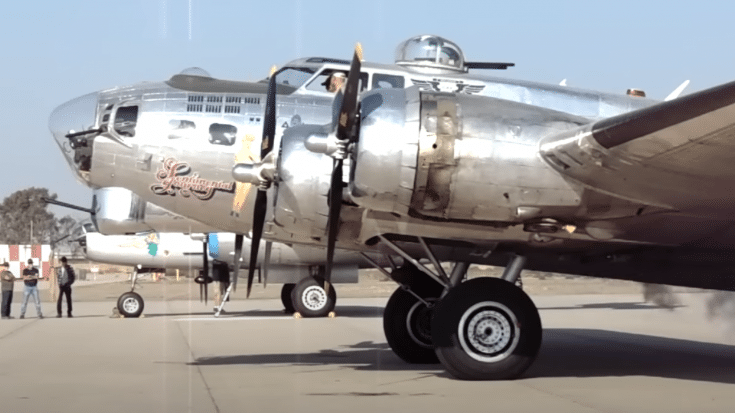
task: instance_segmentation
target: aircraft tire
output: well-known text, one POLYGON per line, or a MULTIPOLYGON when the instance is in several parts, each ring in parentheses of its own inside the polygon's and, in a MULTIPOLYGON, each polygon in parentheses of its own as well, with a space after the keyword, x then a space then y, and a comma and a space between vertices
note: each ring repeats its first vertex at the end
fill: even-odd
POLYGON ((542 340, 542 327, 538 311, 530 298, 518 287, 502 279, 485 277, 469 280, 452 289, 435 307, 431 325, 436 354, 448 372, 458 379, 469 380, 503 380, 517 378, 530 366, 537 356, 542 340))
POLYGON ((291 296, 291 294, 296 284, 294 283, 287 283, 283 285, 281 292, 281 300, 285 310, 285 312, 291 314, 295 312, 295 310, 291 296))
POLYGON ((120 314, 127 318, 135 318, 139 317, 142 313, 144 308, 144 301, 140 295, 134 292, 126 292, 120 296, 117 302, 117 308, 120 314))
MULTIPOLYGON (((432 340, 431 331, 431 319, 433 311, 411 294, 399 287, 391 296, 386 305, 383 317, 383 328, 388 343, 395 354, 407 363, 416 364, 432 364, 439 363, 432 340)), ((442 290, 438 289, 437 293, 429 297, 420 296, 430 302, 436 302, 442 290)))
POLYGON ((293 291, 291 293, 291 297, 295 312, 297 312, 304 317, 326 317, 329 313, 333 311, 336 303, 336 292, 333 284, 330 286, 328 295, 324 288, 325 281, 321 276, 303 278, 299 282, 295 284, 293 291))

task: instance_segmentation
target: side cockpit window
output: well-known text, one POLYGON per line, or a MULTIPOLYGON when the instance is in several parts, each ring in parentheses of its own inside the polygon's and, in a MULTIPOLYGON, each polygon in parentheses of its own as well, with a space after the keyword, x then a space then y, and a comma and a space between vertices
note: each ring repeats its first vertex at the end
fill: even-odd
POLYGON ((194 122, 189 120, 180 120, 174 119, 169 121, 170 133, 169 131, 168 139, 180 139, 191 138, 196 131, 196 126, 194 122))
POLYGON ((237 133, 237 129, 235 126, 227 124, 221 124, 215 123, 210 126, 209 131, 210 136, 209 138, 209 142, 216 145, 232 146, 234 144, 237 133))
POLYGON ((378 73, 374 73, 372 83, 372 89, 382 89, 401 88, 401 89, 405 87, 404 78, 401 76, 382 74, 378 73))
MULTIPOLYGON (((332 75, 342 76, 346 79, 348 72, 348 70, 325 69, 317 75, 306 87, 307 90, 312 91, 326 92, 329 91, 329 86, 332 75)), ((360 91, 364 91, 367 87, 368 83, 368 74, 364 72, 360 72, 360 91)))
POLYGON ((135 137, 135 128, 137 123, 138 111, 138 106, 125 106, 117 109, 114 121, 114 129, 119 135, 129 137, 135 137))

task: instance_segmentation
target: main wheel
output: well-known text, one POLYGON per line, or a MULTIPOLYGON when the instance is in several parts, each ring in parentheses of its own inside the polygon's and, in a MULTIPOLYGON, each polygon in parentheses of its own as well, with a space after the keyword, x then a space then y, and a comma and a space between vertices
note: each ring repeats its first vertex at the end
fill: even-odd
POLYGON ((324 287, 326 281, 321 277, 306 277, 296 283, 291 295, 294 310, 299 313, 304 317, 325 317, 334 309, 336 302, 336 294, 334 285, 330 285, 328 294, 324 287))
POLYGON ((144 302, 141 296, 134 292, 126 292, 120 296, 117 302, 117 308, 120 314, 127 318, 134 318, 138 317, 142 314, 144 307, 144 302))
POLYGON ((291 296, 292 291, 295 287, 295 283, 288 283, 283 285, 281 292, 281 300, 284 307, 286 313, 294 313, 295 310, 291 296))
POLYGON ((531 299, 520 289, 507 281, 495 278, 478 278, 467 281, 452 289, 435 307, 431 324, 433 339, 437 356, 448 372, 459 379, 472 380, 499 380, 516 378, 528 368, 537 356, 542 341, 542 329, 539 314, 531 299))
POLYGON ((433 305, 429 308, 412 294, 400 288, 395 291, 389 300, 384 311, 383 322, 384 332, 389 345, 396 355, 408 363, 430 364, 439 362, 434 350, 431 331, 431 320, 433 312, 433 306, 438 300, 443 290, 442 286, 412 265, 405 265, 393 271, 391 275, 394 280, 410 287, 412 291, 433 305))
MULTIPOLYGON (((433 307, 429 308, 414 296, 400 287, 392 295, 386 305, 383 317, 384 332, 388 343, 395 354, 408 363, 425 364, 439 363, 434 349, 431 332, 431 318, 433 311, 433 307)), ((421 297, 431 304, 435 304, 439 293, 431 297, 421 297)))

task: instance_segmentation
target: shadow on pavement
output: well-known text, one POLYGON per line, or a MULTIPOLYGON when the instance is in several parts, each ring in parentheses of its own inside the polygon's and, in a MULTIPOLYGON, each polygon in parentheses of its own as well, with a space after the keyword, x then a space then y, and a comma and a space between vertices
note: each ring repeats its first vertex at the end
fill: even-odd
MULTIPOLYGON (((541 350, 536 360, 523 377, 528 378, 551 377, 602 377, 643 376, 735 384, 735 347, 733 346, 594 329, 546 329, 541 350)), ((400 360, 390 349, 386 343, 363 342, 352 345, 323 350, 315 353, 295 354, 257 354, 198 358, 191 364, 200 366, 217 365, 282 364, 304 366, 337 365, 341 368, 370 371, 424 371, 435 376, 449 377, 440 365, 411 365, 400 360)))
MULTIPOLYGON (((337 317, 360 318, 378 318, 383 316, 384 307, 380 306, 369 306, 349 305, 341 306, 337 305, 334 311, 337 317)), ((230 311, 226 310, 220 314, 219 318, 241 318, 246 319, 249 317, 275 317, 292 316, 292 313, 288 313, 283 310, 257 310, 237 311, 230 311)), ((214 311, 209 312, 196 312, 174 313, 148 313, 144 314, 146 318, 165 317, 184 317, 189 316, 206 317, 210 317, 214 315, 214 311)))
POLYGON ((566 310, 601 309, 630 310, 644 310, 661 309, 672 310, 681 307, 685 307, 684 305, 678 304, 670 306, 662 306, 650 303, 642 302, 630 302, 628 303, 614 302, 608 303, 598 303, 582 304, 573 306, 553 307, 539 307, 538 310, 566 310))

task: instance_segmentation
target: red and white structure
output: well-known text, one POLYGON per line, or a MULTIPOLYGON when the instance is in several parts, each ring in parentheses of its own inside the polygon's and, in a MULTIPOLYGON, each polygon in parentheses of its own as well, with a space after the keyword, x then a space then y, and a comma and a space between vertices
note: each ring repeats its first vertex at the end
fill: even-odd
POLYGON ((17 278, 21 275, 23 270, 27 267, 27 259, 32 258, 35 266, 38 268, 43 277, 49 277, 51 269, 51 264, 49 261, 51 254, 51 246, 39 244, 27 245, 0 245, 0 263, 7 262, 11 265, 9 269, 17 278))

